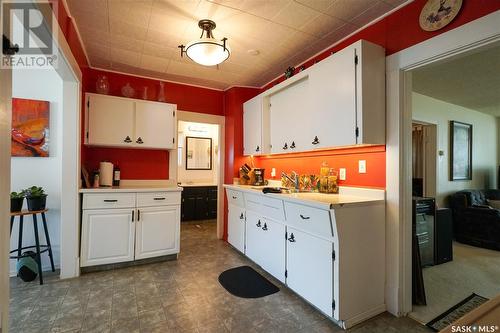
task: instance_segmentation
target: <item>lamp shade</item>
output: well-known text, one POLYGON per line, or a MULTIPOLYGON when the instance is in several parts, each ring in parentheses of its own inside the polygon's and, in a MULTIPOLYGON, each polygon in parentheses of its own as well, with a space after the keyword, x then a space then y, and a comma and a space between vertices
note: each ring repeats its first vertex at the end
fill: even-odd
POLYGON ((230 50, 227 45, 225 45, 221 42, 213 38, 202 38, 191 42, 186 46, 185 51, 188 57, 192 60, 199 64, 206 66, 213 66, 221 63, 228 59, 230 55, 230 50))

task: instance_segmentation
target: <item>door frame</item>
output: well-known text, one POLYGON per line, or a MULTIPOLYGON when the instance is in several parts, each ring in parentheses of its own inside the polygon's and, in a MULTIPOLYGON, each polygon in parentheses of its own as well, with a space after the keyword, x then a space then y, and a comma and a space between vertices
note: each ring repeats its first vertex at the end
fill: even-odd
POLYGON ((411 204, 411 125, 412 121, 411 92, 411 70, 438 61, 500 41, 500 11, 496 11, 459 27, 386 57, 386 101, 387 105, 386 124, 386 226, 386 300, 387 310, 396 316, 403 316, 411 312, 412 308, 411 213, 412 209, 411 204))
MULTIPOLYGON (((224 190, 223 186, 224 180, 225 143, 225 118, 224 116, 177 110, 177 116, 174 136, 177 138, 179 121, 190 122, 194 122, 218 125, 218 140, 219 144, 218 151, 218 158, 216 162, 218 163, 217 174, 218 181, 217 182, 217 187, 218 191, 217 196, 217 238, 222 240, 224 229, 224 190)), ((169 161, 169 178, 174 179, 177 183, 178 153, 178 148, 176 148, 173 154, 171 150, 169 161)))

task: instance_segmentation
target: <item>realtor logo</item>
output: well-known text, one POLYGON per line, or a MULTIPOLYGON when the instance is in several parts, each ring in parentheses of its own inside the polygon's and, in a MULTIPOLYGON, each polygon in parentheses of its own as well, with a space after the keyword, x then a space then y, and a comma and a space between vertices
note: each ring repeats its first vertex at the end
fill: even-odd
POLYGON ((37 1, 23 0, 8 0, 2 2, 1 9, 2 48, 1 63, 0 68, 33 69, 44 69, 57 67, 57 47, 55 44, 57 30, 58 32, 57 22, 52 18, 57 16, 57 3, 52 0, 37 1))

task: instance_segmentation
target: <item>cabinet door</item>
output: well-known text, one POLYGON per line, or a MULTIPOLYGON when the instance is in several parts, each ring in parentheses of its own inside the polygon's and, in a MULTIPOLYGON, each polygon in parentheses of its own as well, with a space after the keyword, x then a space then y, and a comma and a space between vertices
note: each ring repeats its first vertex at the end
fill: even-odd
POLYGON ((338 52, 322 61, 311 68, 310 76, 311 92, 312 96, 311 101, 311 108, 314 112, 315 124, 314 126, 303 128, 308 137, 308 149, 350 145, 356 144, 356 81, 355 48, 348 48, 338 52), (312 143, 317 136, 318 139, 314 145, 312 143))
POLYGON ((305 150, 308 142, 309 138, 304 135, 302 130, 315 126, 317 122, 322 120, 310 118, 310 113, 311 107, 309 103, 309 80, 307 76, 300 80, 270 96, 270 131, 271 153, 287 153, 305 150))
POLYGON ((232 246, 238 250, 243 253, 245 252, 245 211, 244 209, 234 205, 229 205, 228 220, 228 241, 232 246))
POLYGON ((88 130, 86 143, 90 145, 110 146, 125 147, 132 146, 134 135, 134 101, 126 99, 102 95, 89 94, 87 97, 88 130))
POLYGON ((262 154, 263 149, 262 142, 262 100, 261 96, 257 96, 243 104, 243 122, 244 126, 243 130, 244 146, 244 155, 258 155, 262 154))
POLYGON ((246 232, 245 236, 246 240, 246 248, 245 254, 252 260, 257 264, 262 266, 263 260, 263 253, 262 249, 264 248, 262 240, 263 233, 262 226, 264 225, 263 218, 258 214, 252 211, 246 211, 246 232))
POLYGON ((137 210, 136 235, 135 259, 141 259, 179 253, 179 247, 180 210, 179 206, 165 206, 163 207, 156 207, 142 208, 137 210))
POLYGON ((264 219, 261 229, 261 235, 262 248, 261 267, 282 282, 285 282, 285 250, 286 242, 284 237, 285 235, 285 226, 281 224, 268 219, 264 219))
POLYGON ((206 194, 206 190, 205 193, 199 193, 196 197, 195 202, 196 200, 196 208, 195 219, 198 220, 208 219, 209 216, 208 197, 206 194))
POLYGON ((134 260, 134 238, 135 234, 133 216, 134 209, 106 209, 102 210, 84 210, 82 215, 81 266, 89 266, 106 264, 130 261, 134 260))
POLYGON ((286 248, 287 254, 286 263, 287 271, 286 284, 292 289, 326 314, 332 317, 333 285, 333 262, 332 255, 333 245, 332 243, 310 235, 293 228, 287 227, 287 244, 286 248))
POLYGON ((196 200, 195 196, 189 195, 184 195, 183 193, 182 204, 182 221, 192 221, 195 219, 196 205, 196 200))
POLYGON ((146 148, 167 149, 174 149, 174 117, 175 106, 171 104, 152 102, 146 102, 136 101, 136 112, 135 119, 136 127, 135 136, 133 139, 135 145, 146 148))

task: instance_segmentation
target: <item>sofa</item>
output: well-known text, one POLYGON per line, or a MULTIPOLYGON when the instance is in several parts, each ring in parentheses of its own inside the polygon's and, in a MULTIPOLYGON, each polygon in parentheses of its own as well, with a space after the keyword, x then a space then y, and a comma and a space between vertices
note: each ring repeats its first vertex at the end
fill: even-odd
POLYGON ((450 199, 450 208, 452 209, 454 234, 455 239, 459 242, 489 249, 500 250, 500 210, 490 206, 496 204, 490 200, 500 200, 500 190, 462 190, 452 195, 450 199))

